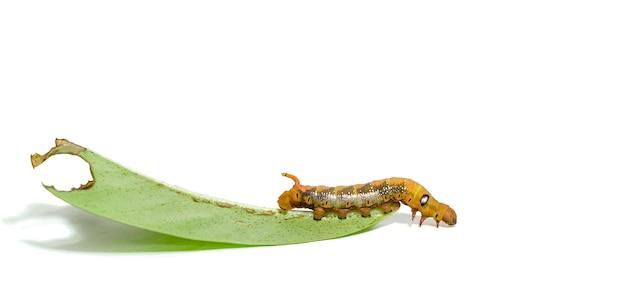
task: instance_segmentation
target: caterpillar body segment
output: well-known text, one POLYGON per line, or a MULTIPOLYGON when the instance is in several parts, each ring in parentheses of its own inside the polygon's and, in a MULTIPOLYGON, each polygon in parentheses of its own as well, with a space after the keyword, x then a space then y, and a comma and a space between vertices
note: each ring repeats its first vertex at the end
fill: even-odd
POLYGON ((320 220, 328 212, 336 212, 339 218, 344 219, 349 211, 356 210, 364 217, 369 217, 372 208, 381 208, 386 214, 392 210, 392 205, 400 203, 407 205, 412 209, 412 220, 418 212, 422 215, 418 224, 421 226, 425 219, 431 217, 435 220, 438 228, 440 220, 449 225, 455 225, 457 217, 455 211, 446 204, 438 202, 422 185, 410 179, 404 178, 391 178, 373 181, 368 183, 349 186, 340 186, 334 187, 301 185, 299 180, 296 176, 286 173, 282 173, 283 176, 290 178, 294 181, 293 187, 282 194, 278 200, 279 207, 286 211, 296 208, 304 208, 313 210, 314 220, 320 220))

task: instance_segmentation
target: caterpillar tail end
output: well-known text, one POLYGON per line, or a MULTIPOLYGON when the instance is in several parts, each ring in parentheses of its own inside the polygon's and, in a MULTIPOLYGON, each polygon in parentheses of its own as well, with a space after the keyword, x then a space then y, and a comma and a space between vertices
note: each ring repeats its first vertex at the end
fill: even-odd
POLYGON ((300 185, 300 182, 298 178, 294 175, 284 172, 280 174, 283 175, 281 176, 287 177, 293 180, 295 184, 296 185, 300 185))

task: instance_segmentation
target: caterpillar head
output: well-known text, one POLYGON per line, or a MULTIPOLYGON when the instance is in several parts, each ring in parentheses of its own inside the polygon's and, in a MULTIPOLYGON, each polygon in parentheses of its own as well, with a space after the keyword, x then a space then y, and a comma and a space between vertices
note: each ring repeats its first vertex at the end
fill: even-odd
POLYGON ((279 207, 284 210, 289 210, 300 207, 303 199, 303 187, 300 185, 299 180, 296 176, 286 173, 282 173, 282 177, 283 176, 290 178, 294 181, 294 185, 291 190, 284 191, 281 195, 278 200, 279 207))
POLYGON ((451 207, 446 204, 439 202, 435 199, 427 192, 422 193, 416 194, 419 199, 419 202, 409 202, 408 204, 412 209, 412 215, 413 220, 417 211, 420 211, 421 215, 419 224, 421 227, 422 224, 427 218, 432 217, 436 222, 438 228, 439 222, 442 221, 449 225, 455 225, 457 221, 457 216, 455 211, 451 207))
MULTIPOLYGON (((447 224, 450 225, 455 225, 457 220, 456 212, 450 207, 446 204, 442 203, 439 203, 437 208, 434 209, 434 213, 430 213, 437 223, 437 227, 438 226, 440 221, 442 221, 447 224)), ((423 216, 425 214, 422 214, 422 218, 423 216)))

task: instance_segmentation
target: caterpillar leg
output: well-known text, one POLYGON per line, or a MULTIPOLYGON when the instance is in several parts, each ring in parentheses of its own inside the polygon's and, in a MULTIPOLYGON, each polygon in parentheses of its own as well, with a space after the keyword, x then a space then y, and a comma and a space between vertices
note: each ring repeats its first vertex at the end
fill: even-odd
MULTIPOLYGON (((423 222, 429 217, 426 216, 421 216, 419 223, 420 228, 421 227, 423 222)), ((436 223, 436 227, 438 228, 439 224, 440 221, 435 219, 436 223)))
POLYGON ((428 217, 422 216, 421 217, 419 222, 419 226, 421 227, 423 223, 427 218, 428 217))
POLYGON ((343 219, 345 219, 347 217, 347 213, 351 210, 347 208, 343 208, 345 209, 341 209, 337 210, 338 218, 343 219))
POLYGON ((325 209, 321 207, 316 207, 318 208, 314 208, 313 215, 315 220, 321 220, 323 217, 325 213, 325 209))
MULTIPOLYGON (((412 221, 413 221, 416 215, 416 213, 418 210, 414 208, 412 210, 412 221)), ((423 221, 420 221, 420 225, 421 227, 421 222, 423 221)))
POLYGON ((371 208, 361 208, 359 209, 362 216, 363 217, 370 217, 371 208))
POLYGON ((386 214, 392 211, 392 208, 391 203, 386 203, 382 205, 381 206, 381 207, 384 213, 386 214))

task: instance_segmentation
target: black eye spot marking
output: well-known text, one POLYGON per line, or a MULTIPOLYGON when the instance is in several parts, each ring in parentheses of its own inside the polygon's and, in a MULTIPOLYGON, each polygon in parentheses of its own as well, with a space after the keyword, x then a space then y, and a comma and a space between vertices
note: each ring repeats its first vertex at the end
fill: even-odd
POLYGON ((429 198, 429 196, 427 195, 423 195, 420 201, 421 206, 423 207, 428 202, 429 198))
POLYGON ((299 193, 296 193, 295 197, 297 198, 295 199, 299 199, 299 193))

